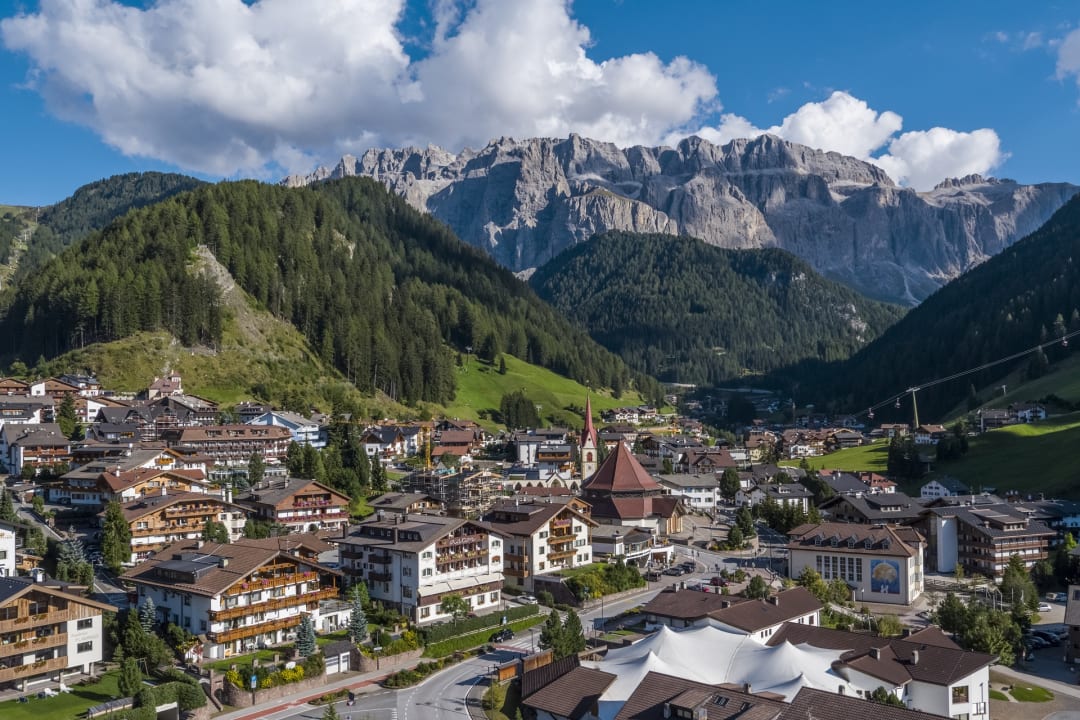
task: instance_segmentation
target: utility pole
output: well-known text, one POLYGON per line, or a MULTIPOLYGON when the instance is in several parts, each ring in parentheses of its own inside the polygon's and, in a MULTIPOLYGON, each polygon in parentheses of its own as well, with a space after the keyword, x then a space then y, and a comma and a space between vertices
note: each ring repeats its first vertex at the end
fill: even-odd
POLYGON ((920 388, 912 386, 908 388, 907 392, 911 393, 912 400, 913 404, 914 422, 914 427, 917 429, 919 426, 919 421, 918 414, 916 393, 920 388))

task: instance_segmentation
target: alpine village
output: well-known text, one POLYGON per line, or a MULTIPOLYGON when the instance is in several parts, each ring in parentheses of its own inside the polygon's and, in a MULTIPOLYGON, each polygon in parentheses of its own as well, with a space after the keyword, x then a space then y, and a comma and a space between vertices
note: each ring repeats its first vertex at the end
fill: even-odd
MULTIPOLYGON (((372 3, 215 0, 39 2, 4 9, 0 36, 10 92, 39 104, 4 112, 78 137, 120 173, 61 193, 102 173, 85 157, 51 161, 53 200, 0 206, 0 720, 671 720, 1073 720, 1080 707, 1080 185, 993 178, 990 169, 1032 173, 1015 136, 909 124, 842 90, 808 96, 768 131, 719 110, 713 76, 694 60, 610 49, 610 34, 660 10, 546 0, 372 3), (352 68, 382 43, 398 48, 403 69, 352 68), (321 71, 287 68, 279 54, 315 66, 348 34, 350 49, 321 71), (488 96, 476 76, 514 77, 488 96), (525 124, 517 118, 526 86, 537 105, 525 124), (859 146, 867 112, 880 137, 859 146)), ((981 47, 1012 47, 1012 58, 1056 55, 1059 93, 1080 73, 1080 35, 1073 17, 1052 33, 984 33, 981 47)), ((718 72, 731 58, 708 53, 735 25, 697 48, 718 72)), ((792 77, 762 104, 791 102, 792 77)))

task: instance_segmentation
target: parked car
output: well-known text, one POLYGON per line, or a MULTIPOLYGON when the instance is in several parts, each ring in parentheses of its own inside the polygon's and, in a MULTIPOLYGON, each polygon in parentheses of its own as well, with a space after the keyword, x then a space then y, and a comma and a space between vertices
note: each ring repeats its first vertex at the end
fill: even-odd
POLYGON ((686 574, 686 570, 680 566, 673 566, 666 568, 663 572, 663 574, 671 576, 680 576, 686 574))
POLYGON ((728 587, 728 581, 723 578, 719 576, 714 576, 709 580, 709 584, 716 587, 728 587))
POLYGON ((1045 594, 1045 599, 1050 602, 1056 602, 1065 600, 1065 593, 1049 592, 1045 594))
POLYGON ((1039 650, 1049 646, 1049 644, 1043 639, 1037 636, 1028 636, 1024 642, 1025 646, 1032 650, 1039 650))
POLYGON ((680 564, 680 568, 681 567, 688 572, 692 572, 696 570, 697 566, 696 562, 692 561, 687 561, 680 564))
POLYGON ((1037 607, 1037 612, 1049 612, 1052 610, 1052 606, 1046 602, 1040 602, 1037 607))
POLYGON ((489 637, 489 642, 504 642, 513 638, 514 636, 514 631, 509 627, 498 630, 489 637))
POLYGON ((524 604, 534 605, 538 604, 538 600, 535 596, 531 595, 521 595, 517 600, 519 603, 524 604))
POLYGON ((646 580, 652 582, 657 581, 661 579, 661 572, 655 570, 651 570, 647 572, 646 571, 645 576, 646 580))
POLYGON ((1060 644, 1060 639, 1057 635, 1047 631, 1037 630, 1031 631, 1031 635, 1040 639, 1047 643, 1048 646, 1056 646, 1060 644))

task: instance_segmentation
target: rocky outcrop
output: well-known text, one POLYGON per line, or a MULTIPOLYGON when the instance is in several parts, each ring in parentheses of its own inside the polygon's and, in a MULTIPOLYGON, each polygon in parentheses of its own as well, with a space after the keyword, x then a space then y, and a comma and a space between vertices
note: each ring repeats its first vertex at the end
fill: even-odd
POLYGON ((498 139, 479 151, 466 150, 456 155, 435 147, 369 151, 359 158, 345 156, 336 167, 285 179, 284 184, 299 185, 353 175, 373 176, 414 205, 447 223, 464 240, 487 250, 500 262, 517 272, 543 264, 567 247, 606 230, 690 235, 727 248, 781 247, 807 260, 819 271, 874 297, 913 305, 950 280, 1039 227, 1080 188, 1064 183, 1028 185, 974 175, 946 181, 926 194, 896 186, 882 169, 854 158, 790 143, 768 135, 718 146, 693 136, 673 147, 634 147, 626 149, 573 135, 566 139, 498 139))

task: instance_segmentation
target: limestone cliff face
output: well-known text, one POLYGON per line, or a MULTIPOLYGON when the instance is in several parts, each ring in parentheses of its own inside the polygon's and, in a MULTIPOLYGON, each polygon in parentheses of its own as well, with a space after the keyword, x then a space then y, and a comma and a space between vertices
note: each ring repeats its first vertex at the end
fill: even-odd
POLYGON ((513 271, 541 266, 567 247, 606 230, 690 235, 727 248, 781 247, 807 260, 818 270, 875 298, 916 304, 943 284, 1036 229, 1080 189, 1065 183, 1030 185, 976 176, 947 180, 927 194, 896 186, 881 168, 848 156, 815 150, 767 135, 717 146, 694 136, 674 147, 634 147, 626 149, 573 135, 566 139, 497 139, 481 150, 466 150, 456 155, 435 147, 369 151, 359 158, 345 156, 336 167, 285 179, 284 184, 299 185, 353 175, 371 176, 449 225, 464 240, 485 249, 513 271))

